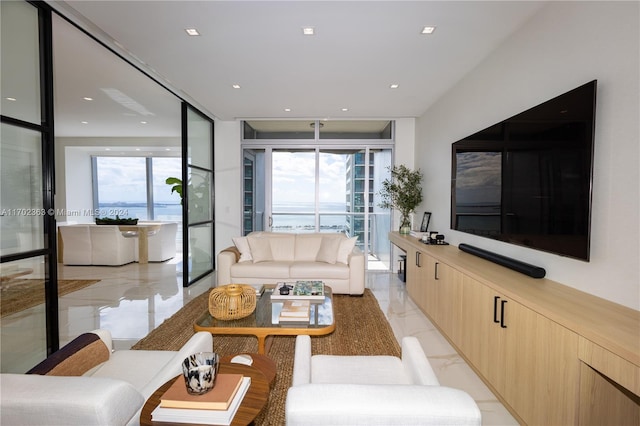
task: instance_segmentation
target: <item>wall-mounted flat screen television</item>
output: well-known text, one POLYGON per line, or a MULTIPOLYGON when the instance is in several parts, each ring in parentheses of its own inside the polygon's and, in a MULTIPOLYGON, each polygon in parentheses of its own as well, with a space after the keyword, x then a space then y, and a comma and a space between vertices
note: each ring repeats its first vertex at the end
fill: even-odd
POLYGON ((452 174, 451 229, 587 261, 589 261, 591 203, 596 91, 598 81, 594 80, 452 144, 452 174))

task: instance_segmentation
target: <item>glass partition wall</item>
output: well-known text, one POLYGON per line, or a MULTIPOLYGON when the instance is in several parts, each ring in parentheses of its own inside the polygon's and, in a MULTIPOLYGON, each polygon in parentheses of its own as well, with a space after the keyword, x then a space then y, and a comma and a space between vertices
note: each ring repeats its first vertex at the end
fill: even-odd
POLYGON ((206 117, 187 105, 183 103, 183 175, 188 176, 183 181, 183 191, 184 243, 184 275, 183 286, 187 286, 213 271, 214 248, 213 179, 213 121, 206 117))
POLYGON ((51 57, 51 16, 26 2, 0 2, 2 48, 1 53, 2 73, 1 77, 2 109, 0 133, 0 282, 2 292, 1 315, 1 372, 22 373, 43 359, 58 347, 57 289, 55 239, 55 221, 53 213, 53 175, 51 167, 53 140, 51 57))
POLYGON ((391 245, 387 238, 390 227, 390 211, 377 208, 377 197, 382 181, 390 176, 388 167, 392 164, 393 121, 277 121, 243 122, 244 135, 243 140, 243 235, 256 230, 270 230, 276 232, 336 232, 358 237, 358 245, 368 256, 367 269, 389 270, 391 245))

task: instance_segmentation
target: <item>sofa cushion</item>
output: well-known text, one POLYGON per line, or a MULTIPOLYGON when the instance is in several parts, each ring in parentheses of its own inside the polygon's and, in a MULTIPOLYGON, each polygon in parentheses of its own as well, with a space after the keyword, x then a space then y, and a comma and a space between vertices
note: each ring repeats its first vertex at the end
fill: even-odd
POLYGON ((357 243, 358 237, 354 237, 350 238, 344 239, 341 242, 338 250, 337 257, 336 261, 341 263, 348 264, 348 258, 357 243))
POLYGON ((338 249, 339 249, 341 240, 332 236, 323 236, 321 245, 315 260, 319 262, 323 262, 331 264, 335 264, 337 259, 338 249))
POLYGON ((0 395, 1 401, 0 424, 5 425, 115 425, 138 424, 139 420, 136 415, 143 406, 145 399, 131 384, 122 381, 104 378, 47 376, 16 374, 2 374, 0 381, 0 395))
POLYGON ((237 262, 251 261, 253 260, 252 258, 251 251, 247 237, 238 237, 232 239, 235 246, 240 253, 240 257, 237 262))
POLYGON ((279 233, 272 233, 268 239, 271 247, 271 251, 274 261, 293 261, 295 253, 295 234, 279 233))
POLYGON ((233 282, 239 282, 234 280, 234 278, 262 278, 266 279, 280 281, 288 279, 291 262, 264 261, 266 262, 255 263, 245 262, 235 264, 231 266, 230 274, 233 282))
POLYGON ((292 263, 289 269, 289 278, 294 279, 319 280, 336 279, 348 280, 350 272, 349 266, 341 263, 336 263, 332 264, 320 262, 309 262, 302 261, 292 263))
POLYGON ((312 233, 310 234, 300 234, 296 235, 294 261, 315 261, 323 239, 321 233, 312 233))
POLYGON ((411 379, 404 374, 404 367, 400 358, 392 356, 345 356, 323 355, 314 355, 311 359, 311 383, 331 383, 336 384, 340 383, 361 384, 412 384, 411 379))
MULTIPOLYGON (((128 350, 114 351, 109 362, 103 364, 90 373, 91 377, 101 377, 121 380, 131 384, 141 392, 149 382, 156 379, 160 372, 167 368, 167 364, 175 357, 176 353, 172 351, 128 350)), ((142 394, 145 398, 150 395, 142 394)))
POLYGON ((110 359, 110 350, 96 333, 85 333, 80 335, 57 351, 52 354, 43 361, 28 371, 27 374, 33 374, 59 376, 81 376, 93 368, 110 359))
POLYGON ((254 263, 264 262, 273 260, 273 256, 271 250, 271 246, 268 238, 258 235, 251 235, 247 237, 250 248, 252 259, 254 263))

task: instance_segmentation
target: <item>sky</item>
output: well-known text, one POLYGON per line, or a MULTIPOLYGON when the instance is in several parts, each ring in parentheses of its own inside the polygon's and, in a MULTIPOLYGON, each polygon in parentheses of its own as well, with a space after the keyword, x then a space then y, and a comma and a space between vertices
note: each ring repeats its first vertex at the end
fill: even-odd
MULTIPOLYGON (((129 203, 146 203, 146 186, 145 157, 98 157, 98 178, 100 203, 124 202, 129 203)), ((164 182, 167 177, 181 177, 181 158, 158 157, 153 159, 154 191, 154 203, 161 203, 180 204, 180 197, 175 193, 171 194, 171 187, 164 182)))
MULTIPOLYGON (((287 152, 273 150, 273 196, 274 204, 284 204, 306 202, 314 202, 315 194, 315 152, 287 152)), ((114 203, 118 202, 135 203, 142 203, 146 201, 145 189, 146 185, 145 157, 98 157, 98 178, 101 203, 114 203)), ((319 196, 320 202, 345 203, 346 179, 346 155, 326 153, 319 153, 319 196)), ((171 194, 169 185, 165 184, 165 179, 170 176, 179 177, 181 173, 180 158, 153 158, 154 190, 154 202, 179 204, 180 200, 177 194, 171 194)))
MULTIPOLYGON (((315 152, 297 152, 273 151, 273 204, 284 204, 300 202, 314 202, 315 192, 315 152)), ((319 198, 320 202, 345 202, 346 182, 346 155, 321 153, 319 159, 319 198)))

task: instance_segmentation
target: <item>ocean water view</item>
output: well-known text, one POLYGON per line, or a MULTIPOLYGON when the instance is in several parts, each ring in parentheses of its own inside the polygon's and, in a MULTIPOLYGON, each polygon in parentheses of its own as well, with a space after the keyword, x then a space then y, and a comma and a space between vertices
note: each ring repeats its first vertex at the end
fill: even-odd
MULTIPOLYGON (((121 218, 137 218, 140 220, 151 220, 148 216, 146 203, 128 203, 123 202, 119 203, 99 203, 100 217, 110 217, 115 218, 116 214, 121 218)), ((154 220, 175 221, 182 222, 182 206, 179 204, 154 203, 154 220)))
MULTIPOLYGON (((311 202, 294 202, 290 203, 274 204, 272 213, 273 219, 272 230, 277 231, 315 232, 315 205, 311 202)), ((320 232, 344 232, 347 226, 346 203, 328 202, 321 202, 319 206, 320 216, 320 232)))
MULTIPOLYGON (((273 209, 273 229, 311 231, 315 228, 314 203, 287 203, 285 204, 274 204, 273 209)), ((345 229, 347 218, 346 211, 346 203, 320 203, 320 227, 323 232, 341 232, 345 229)), ((137 218, 141 220, 152 220, 148 217, 146 203, 131 203, 122 202, 118 203, 99 203, 100 217, 111 217, 115 218, 116 214, 122 218, 137 218)), ((175 221, 182 222, 182 206, 178 204, 154 203, 154 220, 175 221)), ((259 215, 264 212, 255 212, 259 215)))
MULTIPOLYGON (((272 215, 273 219, 272 230, 277 231, 313 232, 315 228, 314 204, 306 202, 292 203, 274 204, 272 215)), ((347 228, 348 217, 353 215, 346 212, 347 206, 344 202, 325 202, 320 204, 320 232, 344 232, 347 228)), ((141 220, 152 220, 148 217, 146 203, 131 203, 122 202, 118 203, 99 203, 100 217, 110 217, 115 218, 116 214, 122 218, 137 218, 141 220)), ((154 220, 173 221, 182 222, 182 206, 178 204, 154 203, 154 220)), ((257 217, 263 217, 264 212, 256 211, 257 217)), ((362 217, 363 213, 354 215, 362 217)))

